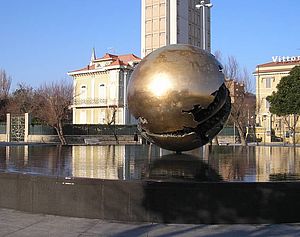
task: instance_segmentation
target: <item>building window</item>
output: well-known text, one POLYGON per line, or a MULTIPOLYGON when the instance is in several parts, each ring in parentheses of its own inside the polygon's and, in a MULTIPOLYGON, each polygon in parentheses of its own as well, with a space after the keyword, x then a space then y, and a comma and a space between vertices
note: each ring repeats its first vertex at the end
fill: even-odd
POLYGON ((80 89, 80 98, 82 99, 86 99, 87 97, 87 87, 84 85, 82 85, 80 89))
POLYGON ((106 88, 105 84, 100 84, 99 89, 99 98, 102 99, 106 99, 106 88))
POLYGON ((271 83, 273 79, 274 78, 268 77, 270 78, 265 78, 265 87, 267 88, 271 88, 271 83))

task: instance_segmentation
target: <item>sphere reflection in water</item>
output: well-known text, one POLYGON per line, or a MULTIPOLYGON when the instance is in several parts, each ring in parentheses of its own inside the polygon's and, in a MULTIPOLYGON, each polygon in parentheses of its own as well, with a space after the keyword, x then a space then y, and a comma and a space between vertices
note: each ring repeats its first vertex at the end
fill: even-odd
POLYGON ((146 178, 157 180, 176 180, 187 181, 218 182, 223 181, 222 176, 218 173, 206 163, 199 158, 199 157, 187 154, 168 154, 170 155, 165 155, 153 161, 149 166, 146 176, 146 178))
POLYGON ((128 87, 128 103, 129 109, 135 118, 139 119, 139 126, 142 136, 161 147, 169 150, 178 151, 184 151, 193 149, 201 146, 209 142, 222 128, 229 115, 231 106, 229 93, 224 83, 224 75, 221 70, 221 66, 214 56, 199 48, 189 45, 170 45, 158 49, 145 57, 135 69, 131 77, 128 87))

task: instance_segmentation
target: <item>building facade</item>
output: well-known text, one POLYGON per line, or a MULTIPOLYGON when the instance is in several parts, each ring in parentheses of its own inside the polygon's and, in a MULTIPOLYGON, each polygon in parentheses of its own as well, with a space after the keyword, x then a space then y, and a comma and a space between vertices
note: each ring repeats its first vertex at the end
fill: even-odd
POLYGON ((256 78, 256 134, 257 138, 263 142, 284 141, 289 141, 288 129, 283 120, 283 119, 273 114, 271 114, 269 110, 270 106, 269 102, 266 100, 267 96, 271 95, 273 91, 277 91, 276 86, 280 81, 282 77, 288 76, 292 68, 300 65, 300 59, 294 58, 298 60, 281 60, 275 61, 273 58, 273 62, 257 65, 255 72, 253 74, 256 78))
POLYGON ((115 55, 106 53, 103 57, 97 59, 94 49, 93 51, 89 65, 81 69, 72 71, 67 74, 73 78, 73 97, 74 97, 72 106, 73 112, 73 124, 131 124, 134 120, 128 111, 126 98, 128 81, 135 65, 140 62, 141 59, 133 54, 121 55, 115 55))
POLYGON ((198 8, 195 6, 201 2, 200 0, 142 0, 141 40, 141 53, 142 57, 146 56, 157 48, 171 44, 190 44, 205 49, 210 52, 211 48, 210 29, 210 0, 204 1, 206 6, 198 8))
POLYGON ((228 89, 230 93, 231 101, 231 103, 235 103, 238 99, 239 98, 244 96, 245 94, 245 86, 243 82, 236 81, 232 79, 226 79, 225 82, 225 84, 228 89))
MULTIPOLYGON (((237 114, 239 116, 239 120, 241 123, 246 134, 246 140, 247 138, 249 142, 250 141, 254 140, 253 129, 253 128, 255 124, 255 111, 256 97, 255 95, 251 93, 246 91, 245 84, 246 83, 230 79, 226 79, 225 84, 230 92, 230 96, 231 100, 233 113, 236 118, 237 114)), ((230 126, 235 126, 234 122, 231 116, 230 115, 227 125, 230 126)))

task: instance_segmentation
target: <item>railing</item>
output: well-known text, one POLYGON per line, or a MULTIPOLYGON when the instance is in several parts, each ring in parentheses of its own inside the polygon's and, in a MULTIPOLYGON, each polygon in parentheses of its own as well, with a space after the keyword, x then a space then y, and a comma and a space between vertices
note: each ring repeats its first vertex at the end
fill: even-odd
POLYGON ((64 128, 64 134, 67 135, 115 135, 113 134, 120 135, 134 135, 135 133, 139 133, 136 125, 89 125, 65 124, 63 130, 64 128))
MULTIPOLYGON (((135 133, 139 133, 136 125, 99 125, 101 124, 95 125, 91 125, 87 124, 83 125, 79 124, 65 124, 63 127, 64 135, 74 136, 79 135, 115 135, 113 134, 120 135, 134 135, 135 133)), ((57 134, 54 128, 51 127, 47 125, 30 125, 30 134, 33 135, 55 135, 57 134)))
POLYGON ((219 136, 234 136, 234 135, 238 136, 238 130, 234 127, 224 127, 220 132, 218 135, 219 136))
POLYGON ((30 128, 29 133, 31 135, 55 135, 57 134, 54 128, 47 125, 30 125, 29 130, 30 128))
POLYGON ((84 106, 89 105, 95 106, 100 105, 100 106, 117 105, 123 105, 123 101, 122 100, 112 99, 94 98, 89 98, 83 99, 79 98, 75 98, 73 101, 73 105, 80 105, 84 106))

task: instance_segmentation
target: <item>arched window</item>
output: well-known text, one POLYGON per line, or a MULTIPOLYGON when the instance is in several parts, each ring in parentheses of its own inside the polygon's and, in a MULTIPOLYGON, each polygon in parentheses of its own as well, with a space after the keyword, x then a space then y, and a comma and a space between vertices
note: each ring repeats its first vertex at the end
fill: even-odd
POLYGON ((106 99, 106 85, 104 84, 100 84, 99 87, 99 98, 102 99, 106 99))

